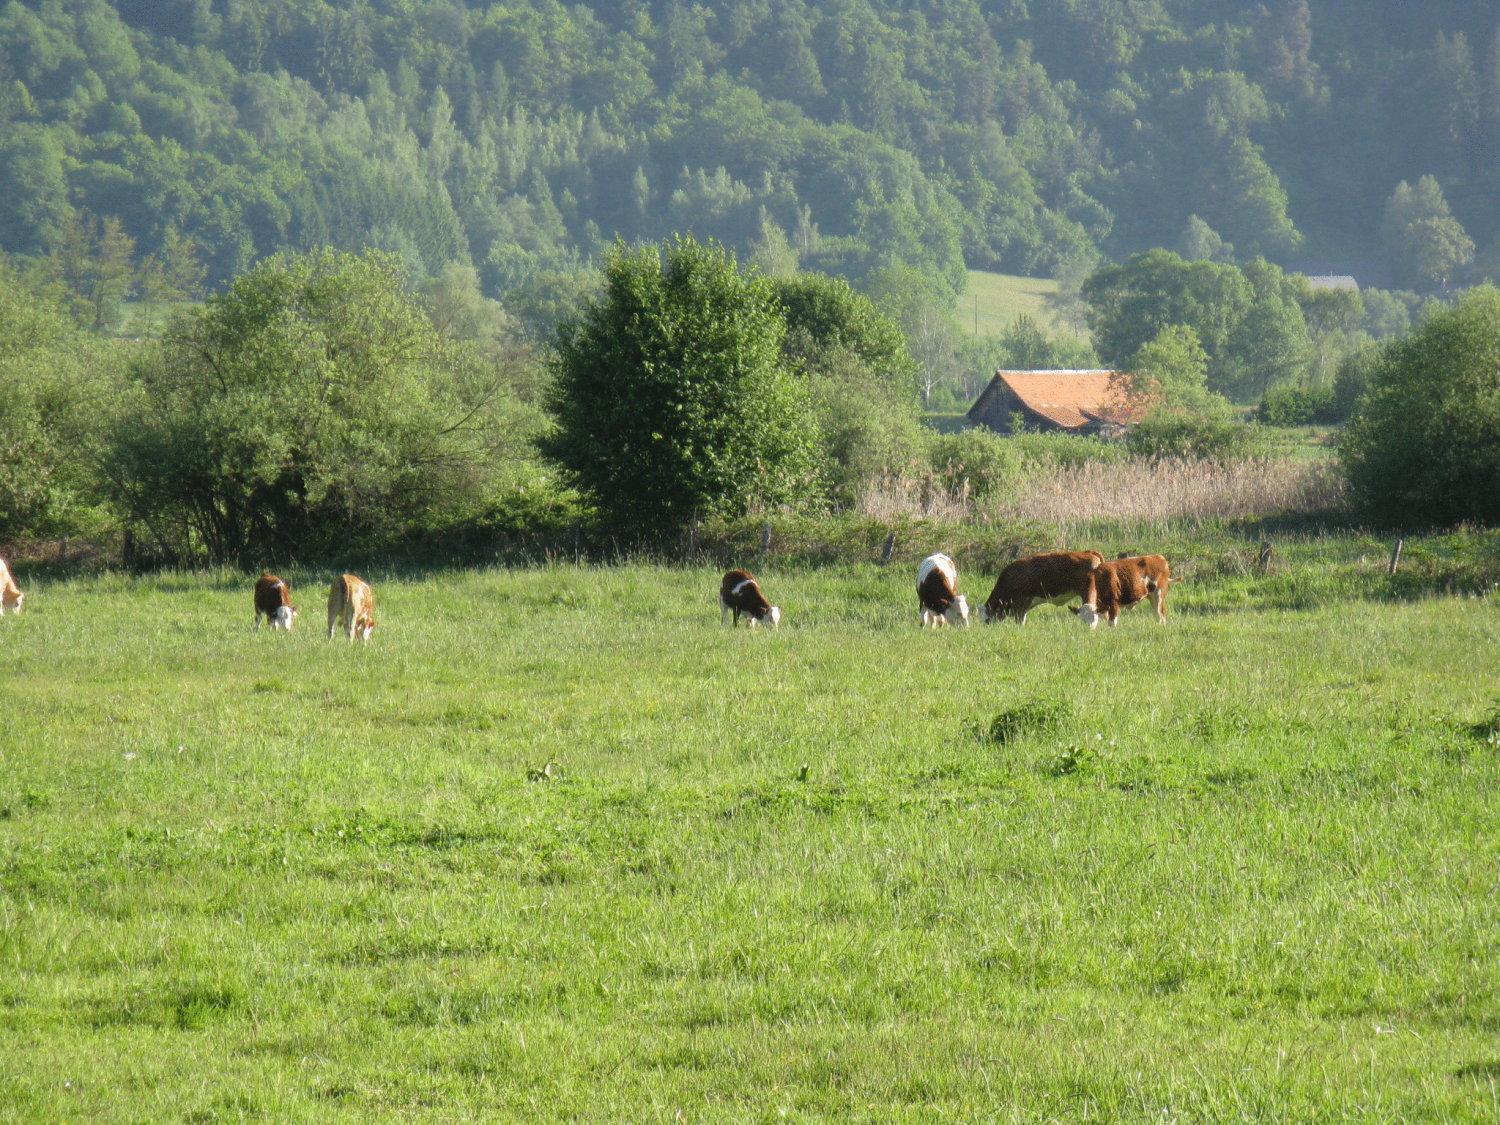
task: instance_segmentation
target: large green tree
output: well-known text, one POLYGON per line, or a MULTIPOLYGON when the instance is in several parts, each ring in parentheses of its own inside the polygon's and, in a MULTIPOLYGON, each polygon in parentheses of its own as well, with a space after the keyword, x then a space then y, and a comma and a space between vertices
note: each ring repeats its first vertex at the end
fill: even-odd
POLYGON ((443 338, 418 302, 402 290, 400 262, 390 255, 324 252, 272 258, 175 323, 136 368, 140 400, 117 434, 109 465, 112 493, 129 525, 169 557, 250 564, 374 547, 462 515, 483 502, 487 474, 527 437, 527 417, 469 347, 443 338))
POLYGON ((1485 286, 1464 297, 1456 306, 1433 313, 1409 335, 1388 345, 1375 364, 1342 440, 1342 454, 1354 499, 1367 515, 1399 528, 1470 520, 1490 524, 1500 523, 1500 289, 1485 286))
POLYGON ((743 512, 749 505, 799 500, 814 488, 813 426, 804 391, 781 358, 785 323, 769 279, 741 273, 732 255, 720 245, 686 237, 663 246, 615 247, 604 269, 604 293, 560 331, 553 362, 554 384, 550 401, 557 425, 543 446, 594 505, 611 532, 635 540, 650 540, 672 533, 696 515, 743 512))

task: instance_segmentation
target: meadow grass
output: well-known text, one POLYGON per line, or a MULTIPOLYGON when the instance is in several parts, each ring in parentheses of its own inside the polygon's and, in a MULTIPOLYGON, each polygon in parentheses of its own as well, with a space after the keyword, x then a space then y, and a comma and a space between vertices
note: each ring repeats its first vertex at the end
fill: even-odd
MULTIPOLYGON (((1500 735, 1500 610, 1494 598, 1367 599, 1356 543, 1320 571, 1310 541, 1283 572, 1262 578, 1208 565, 1172 594, 1165 628, 1141 610, 1092 635, 1064 610, 1038 610, 1028 625, 921 633, 908 566, 769 570, 761 577, 786 616, 778 633, 720 628, 714 571, 637 566, 372 575, 382 624, 367 647, 322 639, 322 577, 292 572, 302 618, 291 636, 251 631, 249 578, 231 573, 33 582, 26 617, 0 620, 0 1116, 10 1119, 417 1118, 753 1119, 1494 1119, 1500 1111, 1500 735)), ((976 604, 991 576, 963 581, 976 604)))
POLYGON ((1031 316, 1047 333, 1087 340, 1086 334, 1059 315, 1055 301, 1059 286, 1056 280, 973 270, 968 270, 966 291, 959 299, 958 318, 965 332, 974 335, 991 336, 1004 334, 1020 315, 1031 316))

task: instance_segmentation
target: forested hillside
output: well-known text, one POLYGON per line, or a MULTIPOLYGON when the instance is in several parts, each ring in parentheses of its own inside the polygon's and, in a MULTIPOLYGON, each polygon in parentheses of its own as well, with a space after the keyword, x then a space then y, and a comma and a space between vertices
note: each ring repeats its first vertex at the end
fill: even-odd
POLYGON ((491 297, 527 289, 592 258, 602 244, 691 230, 772 264, 791 262, 859 279, 891 264, 911 267, 948 291, 962 288, 965 267, 1080 277, 1099 262, 1155 245, 1228 261, 1262 255, 1286 265, 1355 273, 1378 284, 1429 287, 1495 273, 1500 212, 1500 21, 1495 3, 1466 0, 1270 0, 1261 6, 1221 0, 723 0, 565 4, 550 0, 9 0, 0 7, 0 250, 44 259, 114 243, 171 271, 186 241, 198 247, 211 285, 221 285, 276 248, 377 247, 399 251, 417 280, 453 261, 472 263, 491 297))

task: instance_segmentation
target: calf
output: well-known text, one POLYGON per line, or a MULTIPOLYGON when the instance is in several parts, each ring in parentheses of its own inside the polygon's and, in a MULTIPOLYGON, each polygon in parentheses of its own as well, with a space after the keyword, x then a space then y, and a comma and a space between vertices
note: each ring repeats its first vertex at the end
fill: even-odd
POLYGON ((374 602, 372 590, 368 584, 356 576, 344 574, 333 582, 328 599, 328 639, 332 641, 336 624, 341 624, 350 642, 358 635, 362 641, 367 641, 376 626, 373 614, 374 602))
POLYGON ((263 616, 273 630, 280 629, 291 631, 297 612, 290 602, 290 584, 279 577, 266 572, 258 579, 254 588, 255 628, 259 628, 263 616))
POLYGON ((966 597, 956 591, 958 576, 955 562, 944 554, 938 553, 927 557, 919 566, 917 578, 917 590, 921 612, 920 619, 924 628, 930 625, 935 628, 945 624, 968 625, 969 611, 966 597))
POLYGON ((1063 605, 1076 598, 1090 608, 1094 603, 1094 582, 1097 571, 1104 563, 1102 556, 1092 551, 1043 553, 1015 560, 1003 569, 980 612, 985 623, 999 622, 1013 616, 1023 626, 1031 609, 1043 604, 1063 605))
POLYGON ((764 595, 754 577, 747 570, 735 569, 726 573, 722 579, 719 597, 721 608, 721 622, 726 621, 732 612, 734 626, 738 625, 741 614, 747 617, 747 627, 754 628, 763 620, 768 620, 772 628, 779 626, 780 608, 772 605, 764 595))
POLYGON ((18 587, 4 559, 0 559, 0 616, 7 610, 17 614, 22 612, 25 595, 18 587))
POLYGON ((1167 559, 1162 555, 1127 556, 1101 564, 1095 578, 1095 597, 1091 605, 1087 603, 1077 611, 1090 628, 1095 628, 1100 618, 1106 618, 1112 627, 1117 626, 1121 610, 1132 606, 1150 596, 1155 606, 1159 622, 1164 623, 1166 619, 1165 601, 1170 582, 1170 567, 1167 559))

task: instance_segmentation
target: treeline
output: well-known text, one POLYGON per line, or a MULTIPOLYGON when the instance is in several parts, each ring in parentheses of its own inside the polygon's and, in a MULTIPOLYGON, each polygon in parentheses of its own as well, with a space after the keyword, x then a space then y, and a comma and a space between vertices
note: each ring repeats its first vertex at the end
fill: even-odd
MULTIPOLYGON (((1055 435, 938 434, 922 424, 920 367, 900 326, 844 280, 814 273, 775 276, 742 267, 727 249, 688 238, 609 251, 597 290, 565 321, 551 347, 538 349, 500 304, 483 295, 475 269, 456 263, 414 287, 393 253, 321 251, 268 258, 202 304, 179 311, 154 340, 115 341, 83 328, 58 288, 39 286, 0 255, 0 543, 75 535, 114 545, 135 564, 268 563, 387 553, 486 559, 521 545, 556 550, 565 539, 632 548, 665 544, 699 521, 775 510, 822 514, 904 503, 907 511, 980 511, 1029 480, 1086 462, 1141 457, 1238 458, 1254 452, 1255 432, 1234 415, 1223 392, 1297 338, 1303 304, 1315 315, 1356 314, 1351 299, 1305 292, 1305 283, 1264 263, 1247 272, 1155 251, 1096 273, 1084 287, 1102 354, 1131 356, 1119 389, 1148 410, 1122 443, 1055 435), (1274 322, 1288 332, 1245 328, 1274 322)), ((1366 513, 1393 523, 1499 519, 1500 291, 1487 287, 1426 312, 1410 333, 1350 354, 1333 385, 1352 415, 1345 446, 1350 483, 1366 513)), ((1022 348, 1046 339, 1022 322, 996 345, 1022 348)))
POLYGON ((914 270, 940 299, 962 288, 964 266, 1080 279, 1099 263, 1159 245, 1218 261, 1313 262, 1395 287, 1436 288, 1497 274, 1500 230, 1500 31, 1492 5, 1456 0, 1278 0, 1255 6, 1212 0, 1061 0, 1055 3, 715 0, 564 5, 554 0, 335 0, 7 0, 0 8, 0 250, 44 259, 111 222, 143 259, 169 261, 182 240, 197 246, 203 284, 218 289, 277 249, 380 248, 399 253, 409 280, 435 276, 452 260, 475 268, 485 294, 545 309, 576 288, 570 278, 620 235, 632 242, 689 230, 772 266, 821 270, 865 284, 884 269, 914 270))

